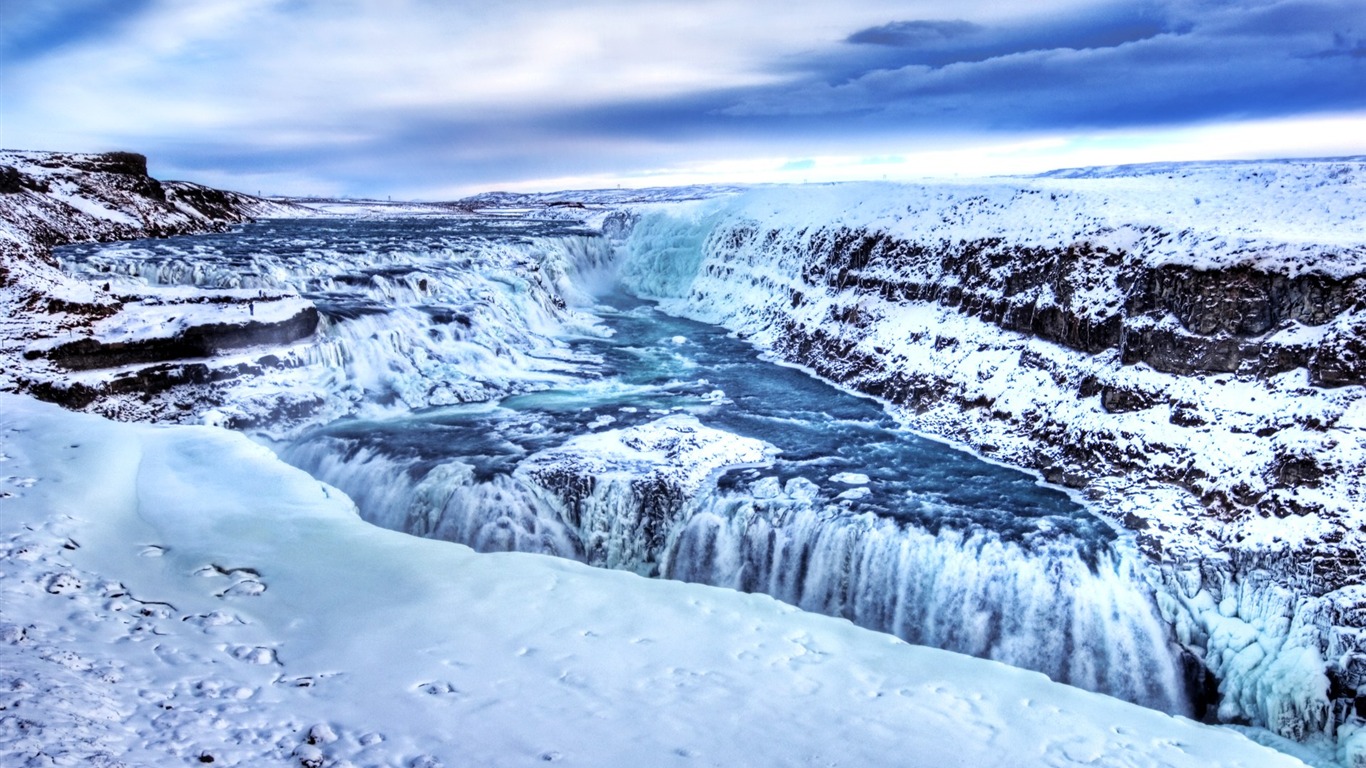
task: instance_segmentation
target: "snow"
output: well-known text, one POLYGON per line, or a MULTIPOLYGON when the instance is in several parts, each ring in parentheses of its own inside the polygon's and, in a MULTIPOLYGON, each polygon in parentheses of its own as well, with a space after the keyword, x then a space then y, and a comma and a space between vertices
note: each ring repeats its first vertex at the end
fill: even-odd
POLYGON ((121 425, 0 394, 0 548, 0 679, 0 761, 7 765, 163 765, 211 758, 224 765, 516 765, 558 761, 580 765, 659 765, 680 761, 712 765, 1038 765, 1291 766, 1304 764, 1232 733, 1052 683, 1037 674, 905 643, 754 595, 634 576, 528 554, 477 555, 463 547, 384 531, 361 522, 348 500, 236 434, 206 427, 121 425))
POLYGON ((1013 178, 934 180, 918 184, 860 183, 768 187, 692 204, 686 215, 696 221, 713 220, 718 216, 748 220, 768 229, 815 230, 816 225, 882 232, 919 242, 1002 237, 1021 245, 1053 245, 1084 241, 1133 252, 1152 264, 1181 264, 1207 270, 1243 264, 1294 275, 1309 272, 1340 278, 1366 270, 1366 218, 1358 214, 1366 208, 1366 171, 1360 157, 1341 160, 1285 161, 1243 165, 1199 165, 1143 175, 1084 178, 1013 178))
MULTIPOLYGON (((1353 647, 1361 620, 1332 574, 1353 574, 1366 528, 1366 432, 1361 431, 1366 395, 1361 387, 1313 388, 1303 367, 1264 378, 1231 374, 1176 375, 1121 361, 1113 348, 1090 354, 1017 332, 931 300, 897 300, 856 284, 832 285, 818 271, 835 238, 889 235, 930 250, 992 238, 1023 246, 1105 245, 1142 270, 1177 264, 1203 269, 1247 267, 1289 277, 1312 273, 1342 280, 1366 275, 1366 162, 1354 159, 1157 168, 1136 175, 929 182, 922 185, 860 184, 765 189, 643 216, 631 232, 621 273, 624 283, 674 313, 725 326, 760 347, 811 365, 793 350, 793 335, 827 333, 841 342, 839 359, 817 361, 848 375, 847 386, 931 382, 925 393, 889 408, 906 425, 1008 462, 1039 468, 1080 487, 1097 513, 1134 527, 1154 562, 1149 572, 1169 619, 1222 683, 1221 718, 1252 722, 1297 739, 1332 738, 1345 709, 1332 716, 1326 670, 1342 675, 1359 663, 1325 649, 1353 647), (1083 382, 1152 397, 1151 406, 1110 410, 1096 394, 1082 395, 1083 382), (1274 498, 1277 514, 1208 501, 1259 490, 1274 498), (1318 468, 1310 483, 1276 482, 1278 469, 1303 456, 1318 468), (1174 585, 1183 578, 1193 586, 1184 593, 1174 585)), ((948 291, 959 283, 934 257, 896 262, 897 277, 948 291)), ((1127 296, 1115 275, 1080 287, 1074 306, 1119 307, 1127 296)), ((1265 343, 1313 343, 1328 329, 1291 323, 1269 333, 1265 343)), ((876 280, 885 267, 873 262, 860 276, 876 280)))
MULTIPOLYGON (((314 304, 294 294, 269 294, 255 290, 219 290, 206 295, 204 291, 179 287, 144 288, 135 295, 119 297, 122 302, 119 312, 109 317, 97 320, 81 334, 105 344, 136 342, 141 340, 170 338, 193 328, 218 325, 274 324, 283 323, 311 309, 314 304)), ((68 342, 68 338, 58 337, 37 341, 27 346, 31 350, 47 349, 68 342)))
POLYGON ((128 214, 108 207, 79 193, 79 189, 73 184, 69 182, 60 182, 54 186, 58 189, 52 193, 52 197, 94 218, 129 226, 136 226, 140 224, 139 220, 128 214))
POLYGON ((573 465, 573 471, 601 479, 613 475, 628 479, 664 480, 689 496, 696 494, 706 481, 725 469, 769 463, 775 452, 773 447, 758 440, 743 437, 702 425, 695 416, 688 414, 672 414, 642 425, 623 429, 602 431, 575 437, 560 446, 529 457, 520 465, 523 471, 535 475, 563 469, 564 464, 573 465))
MULTIPOLYGON (((3 435, 1 522, 0 677, 0 748, 41 765, 40 749, 68 749, 70 762, 105 753, 154 766, 209 750, 225 763, 292 757, 292 762, 512 764, 542 760, 646 765, 689 755, 710 762, 886 764, 888 756, 983 765, 1135 760, 1139 764, 1289 764, 1195 726, 1043 683, 1040 677, 912 648, 759 598, 604 574, 528 556, 488 556, 399 537, 366 527, 339 494, 280 467, 265 452, 213 430, 158 430, 79 420, 7 396, 0 418, 30 431, 3 435), (754 756, 754 724, 735 721, 753 707, 765 712, 763 756, 754 756)), ((624 277, 674 310, 724 325, 771 349, 787 319, 815 329, 847 310, 875 319, 851 349, 911 375, 942 376, 951 396, 895 412, 906 424, 1023 464, 1039 457, 1038 424, 1073 444, 1104 442, 1113 473, 1086 488, 1097 508, 1115 520, 1139 519, 1169 547, 1156 581, 1165 618, 1223 682, 1220 717, 1254 722, 1295 738, 1333 736, 1325 669, 1352 669, 1354 628, 1338 618, 1353 586, 1325 596, 1226 554, 1274 560, 1346 532, 1346 553, 1366 530, 1366 497, 1355 469, 1366 464, 1366 402, 1359 388, 1309 389, 1301 369, 1260 381, 1229 375, 1178 377, 1025 337, 940 306, 886 302, 855 290, 811 291, 801 276, 802 258, 819 228, 885 233, 930 244, 1001 236, 1025 245, 1097 244, 1136 255, 1137 263, 1353 277, 1366 266, 1366 188, 1360 159, 1104 170, 1047 178, 883 185, 586 194, 579 209, 554 196, 486 196, 455 207, 364 202, 319 207, 356 216, 530 214, 611 229, 635 220, 624 277), (1177 487, 1147 484, 1143 468, 1182 467, 1219 492, 1265 481, 1264 470, 1285 456, 1311 456, 1336 480, 1278 491, 1323 515, 1217 519, 1177 487), (1074 386, 1087 376, 1163 399, 1151 408, 1112 414, 1074 386), (777 246, 734 248, 717 236, 747 226, 777 246), (1205 424, 1177 430, 1178 414, 1205 424)), ((610 245, 564 237, 549 250, 485 248, 447 276, 426 263, 399 277, 380 269, 361 293, 391 312, 326 322, 316 343, 289 348, 283 369, 240 382, 213 410, 171 412, 208 423, 246 423, 292 394, 327 397, 319 418, 455 403, 557 384, 576 363, 559 337, 598 331, 580 307, 604 274, 610 245), (422 306, 430 300, 479 308, 467 330, 435 324, 422 306)), ((536 458, 603 479, 593 494, 606 542, 635 475, 694 488, 720 468, 770 459, 771 452, 666 415, 643 431, 603 430, 565 452, 536 458)), ((825 536, 819 556, 850 552, 841 536, 857 537, 864 557, 916 559, 965 572, 980 590, 1014 589, 1033 602, 1041 582, 1007 553, 929 540, 908 554, 868 518, 828 532, 802 483, 775 484, 764 499, 825 536)), ((265 254, 246 271, 191 251, 175 262, 125 258, 129 280, 287 290, 326 287, 321 262, 359 272, 412 260, 414 254, 345 254, 301 243, 312 265, 286 270, 265 254)), ((77 192, 64 175, 19 152, 0 155, 57 190, 43 197, 85 238, 128 237, 142 221, 77 192)), ((105 341, 146 339, 186 321, 173 290, 94 326, 105 341)), ((744 508, 731 518, 698 514, 685 534, 723 560, 747 547, 763 516, 744 508)), ((5 342, 72 332, 64 315, 35 319, 19 293, 5 296, 5 342)), ((21 261, 14 268, 28 291, 105 304, 102 292, 21 261)), ((912 622, 974 642, 994 636, 968 608, 912 622)), ((1133 586, 1141 575, 1105 565, 1096 604, 1132 618, 1106 589, 1133 586)), ((482 487, 477 503, 492 507, 512 491, 547 505, 562 486, 482 487)), ((1074 299, 1100 313, 1126 298, 1114 284, 1078 284, 1074 299)), ((455 461, 402 490, 420 501, 472 467, 455 461)), ((1342 763, 1366 760, 1366 736, 1349 718, 1336 733, 1342 763)), ((1270 340, 1312 345, 1328 328, 1289 325, 1270 340)), ((873 492, 847 472, 845 503, 873 492)), ((6 348, 0 386, 13 387, 15 349, 6 348)), ((188 221, 157 210, 147 224, 202 220, 179 204, 188 221)), ((5 216, 0 237, 20 243, 25 233, 5 216)), ((155 400, 132 416, 170 418, 155 400)), ((267 216, 305 212, 257 200, 267 216)), ((529 529, 553 552, 557 531, 529 529)), ((834 589, 818 562, 811 586, 834 589)), ((95 385, 108 371, 68 377, 95 385)), ((253 361, 227 355, 220 368, 253 361)))

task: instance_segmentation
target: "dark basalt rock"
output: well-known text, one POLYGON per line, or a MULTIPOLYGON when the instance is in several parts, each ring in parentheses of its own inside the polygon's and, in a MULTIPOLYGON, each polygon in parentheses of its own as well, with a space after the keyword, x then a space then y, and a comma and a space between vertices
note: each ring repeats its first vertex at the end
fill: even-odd
POLYGON ((1102 407, 1108 412, 1113 413, 1129 412, 1148 409, 1160 404, 1164 400, 1158 395, 1132 388, 1112 385, 1102 386, 1100 394, 1102 407))
MULTIPOLYGON (((1127 253, 1082 241, 1056 247, 1015 245, 1001 238, 915 243, 881 232, 833 227, 812 232, 801 251, 803 281, 842 294, 872 294, 890 302, 924 302, 942 305, 1008 330, 1024 333, 1090 354, 1118 349, 1125 364, 1145 363, 1157 370, 1184 375, 1227 372, 1264 378, 1307 366, 1316 386, 1366 385, 1366 319, 1345 324, 1335 319, 1366 300, 1366 276, 1336 279, 1321 274, 1281 275, 1247 266, 1215 270, 1173 265, 1147 268, 1127 253), (1306 342, 1283 342, 1275 333, 1298 325, 1319 326, 1335 321, 1333 331, 1316 350, 1306 342), (1095 295, 1123 296, 1111 305, 1095 306, 1095 295)), ((713 234, 712 246, 727 250, 794 248, 782 233, 739 224, 713 234)), ((848 326, 866 326, 855 305, 831 308, 830 321, 848 326)), ((789 293, 793 309, 802 305, 807 297, 795 289, 789 293)))
MULTIPOLYGON (((999 238, 931 244, 912 243, 881 233, 841 229, 814 233, 802 277, 810 283, 877 294, 888 301, 926 301, 950 307, 1010 330, 1024 332, 1092 354, 1117 346, 1123 321, 1118 308, 1089 306, 1081 296, 1125 265, 1125 255, 1082 243, 1057 249, 1009 244, 999 238)), ((758 232, 743 229, 729 231, 723 238, 729 244, 748 244, 758 238, 758 232)), ((777 233, 769 233, 765 242, 775 242, 777 233)))
POLYGON ((1141 272, 1125 307, 1130 314, 1171 313, 1189 333, 1205 336, 1224 334, 1240 337, 1264 335, 1288 319, 1308 325, 1322 325, 1343 312, 1360 294, 1360 286, 1353 281, 1338 281, 1321 275, 1309 274, 1292 277, 1245 267, 1216 270, 1203 270, 1182 266, 1164 266, 1141 272))
POLYGON ((1317 386, 1334 387, 1366 383, 1366 310, 1344 317, 1333 323, 1308 362, 1310 382, 1317 386))
POLYGON ((241 196, 234 193, 184 182, 168 183, 165 199, 173 205, 186 206, 209 218, 235 222, 244 221, 246 217, 242 213, 241 196))
POLYGON ((50 185, 46 182, 23 173, 14 167, 5 165, 0 167, 0 194, 18 194, 26 191, 45 192, 49 191, 50 185))
POLYGON ((42 352, 31 351, 24 354, 28 358, 45 357, 71 370, 84 370, 187 359, 211 357, 223 351, 264 344, 285 344, 313 335, 320 319, 317 310, 310 306, 285 321, 273 323, 251 321, 239 324, 211 324, 194 326, 176 335, 128 342, 105 343, 93 338, 86 338, 64 344, 42 352))
POLYGON ((1224 333, 1213 336, 1201 336, 1176 327, 1164 326, 1154 327, 1144 324, 1136 327, 1126 327, 1121 346, 1121 361, 1126 364, 1145 363, 1158 371, 1188 375, 1199 373, 1238 372, 1248 356, 1260 358, 1260 347, 1255 343, 1248 343, 1224 333))
POLYGON ((144 177, 148 176, 148 162, 146 156, 138 153, 123 151, 114 151, 92 156, 88 161, 75 163, 75 167, 94 172, 110 173, 144 177))

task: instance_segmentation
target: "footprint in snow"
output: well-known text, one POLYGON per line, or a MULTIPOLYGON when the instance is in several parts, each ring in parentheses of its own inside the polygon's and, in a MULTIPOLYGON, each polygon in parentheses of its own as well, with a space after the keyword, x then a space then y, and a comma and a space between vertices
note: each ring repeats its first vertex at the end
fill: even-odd
POLYGON ((234 584, 225 590, 216 594, 217 597, 239 596, 254 597, 263 594, 266 590, 266 585, 261 581, 254 579, 245 579, 234 584))
POLYGON ((83 586, 82 582, 72 573, 68 572, 62 572, 54 575, 49 578, 45 588, 48 593, 56 595, 62 595, 71 594, 79 591, 83 586))
POLYGON ((276 653, 273 649, 257 646, 236 646, 231 649, 230 653, 236 659, 250 664, 263 665, 280 664, 276 653))
POLYGON ((239 615, 221 611, 214 611, 207 614, 201 614, 183 617, 182 621, 197 627, 206 634, 212 634, 217 628, 237 624, 247 624, 239 615))
POLYGON ((417 685, 417 690, 432 696, 440 696, 457 695, 461 692, 448 682, 444 681, 434 681, 417 685))

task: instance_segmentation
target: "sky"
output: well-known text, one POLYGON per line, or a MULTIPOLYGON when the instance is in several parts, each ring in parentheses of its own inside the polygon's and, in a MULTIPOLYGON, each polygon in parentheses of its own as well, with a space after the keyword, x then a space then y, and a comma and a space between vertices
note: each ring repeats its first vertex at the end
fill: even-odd
POLYGON ((1035 172, 1061 167, 1155 161, 1366 155, 1366 0, 1034 0, 807 2, 803 0, 561 0, 0 0, 0 148, 78 151, 132 150, 148 154, 153 175, 269 194, 448 199, 488 190, 535 190, 704 183, 802 182, 1035 172))

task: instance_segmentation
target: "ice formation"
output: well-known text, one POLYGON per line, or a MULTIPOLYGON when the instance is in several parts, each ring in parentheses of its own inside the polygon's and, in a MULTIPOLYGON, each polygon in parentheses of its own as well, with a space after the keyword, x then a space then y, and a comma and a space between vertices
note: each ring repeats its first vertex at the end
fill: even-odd
POLYGON ((1277 768, 1304 765, 1236 734, 1078 690, 1004 665, 914 646, 762 597, 523 555, 476 555, 463 547, 394 533, 363 523, 345 496, 281 462, 244 437, 219 429, 118 424, 5 393, 0 400, 0 762, 6 765, 162 766, 173 763, 237 765, 514 765, 561 761, 604 766, 657 765, 679 760, 777 767, 822 762, 1043 766, 1152 764, 1179 767, 1277 768))

